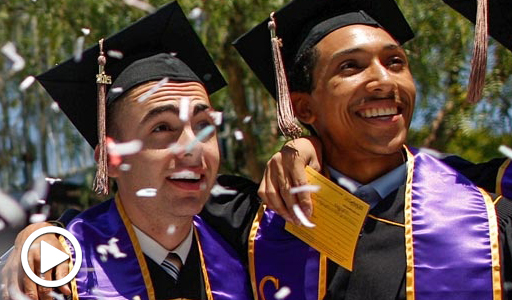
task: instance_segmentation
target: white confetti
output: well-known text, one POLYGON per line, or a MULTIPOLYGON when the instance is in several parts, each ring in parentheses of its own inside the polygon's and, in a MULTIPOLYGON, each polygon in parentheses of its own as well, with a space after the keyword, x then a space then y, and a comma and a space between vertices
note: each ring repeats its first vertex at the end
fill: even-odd
POLYGON ((425 148, 423 147, 419 149, 420 152, 428 154, 434 157, 439 159, 443 159, 445 156, 445 155, 438 151, 430 148, 425 148))
POLYGON ((127 256, 125 253, 121 252, 117 244, 119 240, 115 237, 114 237, 109 240, 107 244, 98 245, 96 248, 97 251, 101 256, 102 261, 106 261, 107 255, 110 253, 115 259, 119 258, 123 258, 127 256))
POLYGON ((56 182, 60 182, 63 180, 59 178, 56 178, 46 177, 45 180, 47 182, 51 185, 52 185, 56 182))
POLYGON ((357 185, 353 182, 349 180, 346 178, 340 177, 338 180, 338 184, 342 187, 344 188, 351 193, 354 193, 357 189, 357 185))
POLYGON ((203 182, 200 184, 200 190, 202 190, 202 191, 206 189, 207 188, 207 184, 203 182))
POLYGON ((244 136, 243 137, 243 133, 242 131, 237 129, 237 130, 234 131, 234 135, 236 140, 241 141, 239 140, 243 140, 244 136))
POLYGON ((112 88, 111 91, 110 89, 111 93, 118 94, 123 92, 123 88, 121 87, 114 87, 116 88, 112 88))
POLYGON ((170 235, 174 234, 176 230, 176 226, 173 224, 169 225, 169 226, 166 232, 169 236, 170 235))
POLYGON ((17 72, 23 69, 25 65, 25 60, 17 53, 15 45, 11 42, 7 42, 0 50, 3 54, 7 56, 13 63, 12 68, 11 67, 12 72, 17 72))
POLYGON ((194 7, 196 8, 192 9, 188 15, 188 18, 192 20, 196 20, 200 18, 202 14, 203 11, 202 10, 200 7, 194 7))
POLYGON ((20 204, 25 208, 30 208, 37 205, 40 198, 37 193, 33 190, 28 190, 30 191, 25 192, 21 198, 20 200, 20 204))
POLYGON ((243 119, 243 123, 245 124, 248 123, 252 120, 252 116, 247 116, 243 119))
POLYGON ((155 197, 157 193, 157 189, 153 188, 143 188, 145 189, 141 189, 136 192, 136 196, 141 197, 155 197))
POLYGON ((35 77, 33 76, 28 76, 20 83, 19 87, 20 91, 24 91, 29 87, 35 82, 35 77))
POLYGON ((509 158, 511 158, 512 160, 512 149, 504 145, 501 145, 498 149, 500 152, 509 158))
POLYGON ((56 293, 55 291, 50 291, 49 296, 56 300, 65 300, 65 299, 64 295, 56 293))
POLYGON ((60 108, 57 102, 52 102, 51 106, 50 106, 52 110, 56 113, 60 112, 60 108))
POLYGON ((107 147, 108 147, 108 152, 111 153, 122 156, 126 155, 130 155, 138 153, 142 148, 143 144, 141 140, 133 140, 128 142, 122 143, 109 143, 107 147))
POLYGON ((279 299, 284 299, 290 295, 291 291, 289 287, 285 286, 284 286, 278 290, 274 295, 275 299, 281 300, 279 299))
POLYGON ((223 186, 216 184, 212 187, 212 188, 210 192, 212 196, 227 195, 233 195, 237 194, 237 191, 224 188, 223 186))
POLYGON ((149 3, 139 0, 124 0, 124 2, 128 5, 132 6, 145 11, 151 13, 154 11, 154 7, 149 4, 149 3))
POLYGON ((122 52, 117 50, 109 50, 108 52, 107 50, 107 55, 114 58, 119 59, 123 59, 123 55, 124 56, 122 52))
POLYGON ((120 165, 119 168, 122 171, 129 171, 131 169, 131 165, 129 164, 124 163, 120 165))
POLYGON ((43 205, 46 204, 46 200, 44 199, 39 199, 38 202, 39 205, 43 205))
POLYGON ((182 97, 180 102, 179 113, 179 119, 183 122, 184 122, 188 121, 189 117, 189 113, 190 99, 189 97, 182 97))
POLYGON ((84 46, 85 38, 84 36, 79 36, 75 43, 74 54, 74 61, 76 62, 80 62, 82 58, 83 46, 84 46))
POLYGON ((0 233, 6 226, 5 222, 1 219, 0 220, 0 233))
POLYGON ((135 296, 131 299, 134 300, 141 300, 140 296, 138 295, 136 296, 135 296))
POLYGON ((47 220, 47 216, 45 214, 37 213, 36 214, 32 214, 29 219, 30 224, 31 223, 35 223, 44 222, 47 220))
POLYGON ((143 102, 146 100, 154 93, 165 84, 169 81, 168 77, 164 77, 163 79, 158 82, 158 83, 145 93, 139 97, 137 101, 139 102, 143 102))
POLYGON ((3 193, 0 189, 0 220, 4 220, 8 224, 13 227, 21 226, 25 223, 26 217, 25 211, 17 201, 8 195, 9 194, 3 193))
POLYGON ((290 188, 290 193, 293 194, 299 193, 302 192, 307 192, 305 191, 316 193, 314 192, 318 192, 320 190, 320 186, 316 185, 301 185, 303 186, 299 186, 290 188))
POLYGON ((173 143, 169 145, 168 149, 169 149, 171 153, 176 154, 182 153, 184 151, 184 147, 180 144, 176 143, 173 143))
POLYGON ((209 135, 215 131, 215 126, 211 125, 209 125, 197 133, 196 137, 190 144, 186 146, 184 150, 187 152, 191 151, 199 142, 201 142, 206 139, 209 135))
POLYGON ((9 291, 9 295, 11 299, 20 300, 31 300, 31 298, 30 298, 21 292, 19 289, 12 286, 11 285, 8 289, 9 291))
POLYGON ((81 32, 86 36, 90 34, 90 29, 88 28, 81 28, 81 32))
POLYGON ((293 207, 292 207, 295 214, 302 224, 303 225, 309 228, 312 228, 316 226, 315 224, 309 221, 301 209, 298 204, 294 204, 293 207))
POLYGON ((223 117, 223 113, 218 111, 210 111, 208 113, 213 120, 213 121, 216 126, 220 126, 222 123, 223 117))

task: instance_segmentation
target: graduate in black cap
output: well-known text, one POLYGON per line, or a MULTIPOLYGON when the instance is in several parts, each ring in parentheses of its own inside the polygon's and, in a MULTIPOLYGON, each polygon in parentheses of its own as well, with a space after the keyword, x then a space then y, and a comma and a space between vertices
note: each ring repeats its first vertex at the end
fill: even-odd
MULTIPOLYGON (((66 228, 78 239, 83 256, 78 274, 71 283, 72 299, 251 299, 252 295, 246 271, 237 253, 199 214, 209 197, 211 188, 216 184, 220 157, 209 95, 225 86, 225 82, 199 38, 189 24, 177 2, 173 2, 84 52, 80 62, 69 60, 36 77, 95 150, 99 165, 95 186, 97 191, 106 194, 108 190, 108 176, 115 178, 117 189, 115 198, 88 209, 70 221, 66 228), (123 53, 122 59, 110 57, 106 53, 113 50, 123 53)), ((43 275, 49 280, 53 274, 50 270, 43 275)))
MULTIPOLYGON (((253 253, 251 271, 258 287, 272 275, 279 286, 290 286, 292 299, 507 299, 506 289, 512 282, 512 202, 508 199, 487 193, 473 185, 466 177, 430 155, 404 145, 414 106, 415 87, 402 44, 414 36, 394 1, 328 1, 294 0, 233 43, 239 52, 268 90, 278 101, 279 110, 278 121, 284 134, 293 137, 298 136, 293 113, 316 134, 323 144, 323 158, 329 177, 335 182, 350 182, 357 187, 353 193, 369 204, 371 209, 358 242, 352 273, 329 261, 325 270, 323 255, 313 255, 314 251, 298 251, 289 247, 293 243, 284 229, 279 233, 279 226, 285 226, 269 209, 257 219, 259 233, 253 237, 254 249, 264 249, 253 253), (280 271, 292 261, 306 270, 316 270, 299 279, 295 274, 305 273, 295 270, 292 275, 280 271), (265 265, 266 249, 273 249, 279 256, 273 266, 265 265)), ((257 290, 259 297, 270 295, 273 287, 257 290)))

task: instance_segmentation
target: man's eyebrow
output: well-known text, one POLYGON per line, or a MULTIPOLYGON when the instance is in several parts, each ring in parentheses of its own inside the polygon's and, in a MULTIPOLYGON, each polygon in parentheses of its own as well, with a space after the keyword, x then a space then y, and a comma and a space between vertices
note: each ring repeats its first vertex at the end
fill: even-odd
POLYGON ((194 106, 193 115, 193 116, 197 115, 197 114, 207 110, 211 108, 209 105, 204 104, 200 103, 202 104, 197 104, 194 106))
POLYGON ((178 115, 179 113, 179 109, 176 105, 172 104, 168 104, 166 105, 160 106, 152 109, 145 115, 141 122, 141 124, 148 122, 151 119, 161 114, 166 112, 170 112, 175 114, 178 115))
MULTIPOLYGON (((335 59, 339 57, 351 54, 366 51, 362 48, 358 47, 354 47, 354 48, 345 49, 337 52, 332 55, 332 59, 335 59)), ((392 50, 401 49, 403 48, 399 45, 395 44, 387 44, 381 49, 388 50, 392 50)))

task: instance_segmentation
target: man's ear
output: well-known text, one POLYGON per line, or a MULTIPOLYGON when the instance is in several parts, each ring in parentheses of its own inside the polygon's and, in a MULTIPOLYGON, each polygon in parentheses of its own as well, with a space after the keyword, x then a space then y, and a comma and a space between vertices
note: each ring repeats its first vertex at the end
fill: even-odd
MULTIPOLYGON (((109 156, 109 154, 107 154, 107 163, 108 177, 110 177, 114 178, 118 177, 120 171, 119 169, 119 165, 113 165, 109 156)), ((99 145, 96 145, 94 152, 94 158, 97 163, 99 159, 100 148, 99 150, 99 145)))
POLYGON ((290 95, 295 114, 298 119, 303 123, 308 124, 312 124, 316 119, 315 115, 311 108, 310 102, 311 100, 311 96, 309 93, 301 92, 292 92, 290 95))

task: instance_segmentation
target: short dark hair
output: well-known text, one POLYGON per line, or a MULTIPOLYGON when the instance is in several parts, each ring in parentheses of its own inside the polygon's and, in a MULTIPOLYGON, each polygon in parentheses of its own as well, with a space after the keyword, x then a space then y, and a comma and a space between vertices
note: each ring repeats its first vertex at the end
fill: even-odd
POLYGON ((291 70, 289 71, 288 78, 290 92, 303 92, 310 93, 315 89, 313 77, 313 72, 318 59, 319 54, 316 45, 312 45, 301 52, 294 60, 291 70))

